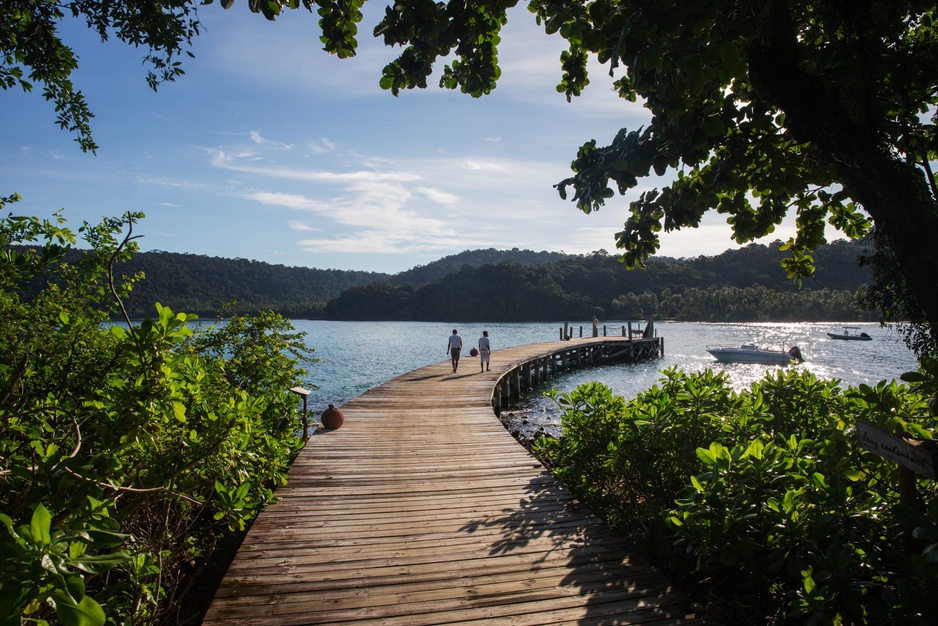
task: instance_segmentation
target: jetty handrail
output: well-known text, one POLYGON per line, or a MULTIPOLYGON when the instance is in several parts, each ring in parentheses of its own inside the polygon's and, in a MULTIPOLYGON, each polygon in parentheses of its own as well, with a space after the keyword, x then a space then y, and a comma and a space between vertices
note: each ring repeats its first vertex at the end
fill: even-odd
POLYGON ((502 410, 522 397, 525 391, 536 389, 548 379, 573 367, 595 366, 616 362, 633 362, 661 357, 664 353, 664 342, 662 337, 641 338, 637 339, 631 336, 619 338, 609 337, 582 340, 572 345, 547 344, 543 352, 530 355, 518 362, 508 364, 499 376, 492 391, 492 405, 496 415, 500 415, 502 410))

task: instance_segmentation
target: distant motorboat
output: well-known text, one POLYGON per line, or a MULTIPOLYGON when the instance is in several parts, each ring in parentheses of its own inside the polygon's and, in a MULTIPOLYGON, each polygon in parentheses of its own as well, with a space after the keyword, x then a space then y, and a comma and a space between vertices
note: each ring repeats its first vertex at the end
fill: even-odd
POLYGON ((793 361, 800 362, 804 360, 798 347, 794 346, 788 351, 759 349, 753 344, 744 344, 739 347, 707 347, 707 351, 721 363, 748 363, 778 365, 789 365, 793 361))
POLYGON ((859 332, 859 327, 846 326, 843 333, 827 333, 828 337, 832 339, 845 340, 850 340, 869 341, 873 339, 866 332, 859 332))

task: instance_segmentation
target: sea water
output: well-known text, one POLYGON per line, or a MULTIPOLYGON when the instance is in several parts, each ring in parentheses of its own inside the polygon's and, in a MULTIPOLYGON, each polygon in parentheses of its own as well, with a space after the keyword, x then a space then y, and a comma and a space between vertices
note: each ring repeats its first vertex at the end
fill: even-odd
MULTIPOLYGON (((844 385, 875 384, 881 381, 898 379, 903 373, 916 369, 916 360, 895 331, 872 324, 849 324, 870 335, 873 341, 849 341, 829 339, 827 332, 842 332, 842 325, 827 323, 714 323, 654 322, 656 334, 664 339, 664 357, 635 364, 618 364, 571 371, 551 379, 512 410, 523 418, 549 424, 560 420, 553 402, 542 394, 548 387, 570 392, 584 382, 599 381, 609 385, 616 394, 630 399, 657 382, 662 369, 676 367, 692 373, 710 369, 726 372, 734 389, 743 389, 780 366, 718 363, 706 350, 708 346, 736 346, 753 342, 757 347, 784 351, 798 345, 806 362, 792 367, 810 371, 820 378, 840 380, 844 385)), ((463 339, 463 366, 472 372, 479 364, 467 353, 486 329, 492 342, 492 368, 499 369, 498 350, 518 345, 559 341, 562 323, 519 323, 475 324, 408 322, 342 322, 293 320, 296 329, 307 333, 306 341, 321 361, 303 364, 307 371, 306 386, 312 390, 307 400, 310 412, 318 414, 331 403, 339 406, 375 386, 411 370, 448 359, 447 339, 455 328, 463 339)), ((621 336, 625 321, 600 321, 599 335, 621 336)), ((573 323, 574 336, 591 335, 592 322, 573 323)))

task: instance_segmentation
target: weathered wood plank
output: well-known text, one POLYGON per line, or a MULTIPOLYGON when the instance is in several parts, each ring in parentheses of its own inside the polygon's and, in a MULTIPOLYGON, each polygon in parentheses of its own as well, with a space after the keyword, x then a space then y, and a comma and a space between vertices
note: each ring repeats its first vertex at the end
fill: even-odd
POLYGON ((523 447, 516 443, 492 412, 498 383, 516 369, 536 356, 542 360, 541 372, 549 371, 552 354, 579 346, 626 341, 604 338, 516 347, 492 353, 494 371, 479 373, 472 358, 454 375, 447 361, 415 370, 371 390, 342 407, 346 422, 341 429, 313 435, 291 469, 289 484, 277 490, 279 501, 261 514, 250 529, 202 624, 408 624, 518 624, 603 623, 660 625, 705 623, 688 611, 685 599, 661 576, 565 491, 523 447))

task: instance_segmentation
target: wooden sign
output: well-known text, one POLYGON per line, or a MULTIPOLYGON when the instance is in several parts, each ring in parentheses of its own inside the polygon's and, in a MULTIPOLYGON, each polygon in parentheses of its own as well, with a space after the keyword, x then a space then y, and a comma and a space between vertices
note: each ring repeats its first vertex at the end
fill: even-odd
POLYGON ((895 435, 883 429, 858 419, 856 425, 859 444, 864 448, 876 454, 933 480, 938 479, 938 444, 933 441, 918 441, 895 435))

